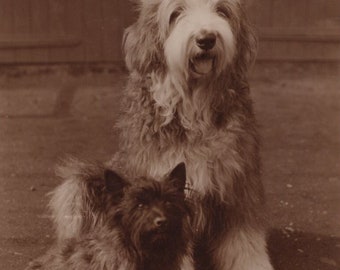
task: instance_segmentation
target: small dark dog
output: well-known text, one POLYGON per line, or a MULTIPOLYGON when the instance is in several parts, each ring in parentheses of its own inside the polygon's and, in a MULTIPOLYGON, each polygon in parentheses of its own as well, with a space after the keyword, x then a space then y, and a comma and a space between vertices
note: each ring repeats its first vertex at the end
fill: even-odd
POLYGON ((83 176, 83 188, 86 192, 87 200, 87 210, 92 209, 93 214, 100 218, 100 222, 90 228, 84 228, 83 232, 79 237, 64 239, 56 244, 48 253, 39 260, 32 262, 28 269, 61 270, 76 270, 80 269, 97 270, 147 270, 160 269, 165 270, 188 269, 187 265, 192 265, 191 258, 191 235, 189 227, 190 213, 190 207, 185 197, 184 189, 186 180, 184 162, 175 167, 168 175, 159 181, 142 177, 129 182, 112 170, 102 170, 102 177, 98 173, 100 169, 79 172, 78 176, 83 176))

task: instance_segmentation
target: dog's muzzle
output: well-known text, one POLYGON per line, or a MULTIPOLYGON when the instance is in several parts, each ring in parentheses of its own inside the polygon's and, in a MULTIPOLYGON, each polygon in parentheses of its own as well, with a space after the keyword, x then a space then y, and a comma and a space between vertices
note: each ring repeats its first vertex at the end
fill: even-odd
POLYGON ((204 75, 209 73, 213 70, 214 66, 215 58, 214 56, 208 53, 202 53, 190 59, 190 68, 192 71, 193 72, 198 75, 204 75))
POLYGON ((193 73, 200 76, 210 73, 214 68, 215 60, 215 56, 213 52, 216 44, 217 38, 216 34, 212 32, 202 31, 196 35, 194 40, 197 53, 190 59, 190 68, 193 73))

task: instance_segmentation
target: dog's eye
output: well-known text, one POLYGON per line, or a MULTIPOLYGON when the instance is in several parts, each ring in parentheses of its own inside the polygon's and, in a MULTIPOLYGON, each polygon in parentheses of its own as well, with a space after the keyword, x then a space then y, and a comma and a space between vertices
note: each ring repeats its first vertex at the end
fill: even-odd
POLYGON ((144 204, 142 203, 140 203, 136 206, 140 209, 144 207, 144 204))
POLYGON ((230 12, 227 8, 223 7, 217 7, 216 10, 217 14, 222 17, 225 18, 230 18, 230 12))
POLYGON ((169 21, 169 24, 173 24, 180 15, 182 11, 183 10, 179 8, 175 10, 171 13, 169 21))

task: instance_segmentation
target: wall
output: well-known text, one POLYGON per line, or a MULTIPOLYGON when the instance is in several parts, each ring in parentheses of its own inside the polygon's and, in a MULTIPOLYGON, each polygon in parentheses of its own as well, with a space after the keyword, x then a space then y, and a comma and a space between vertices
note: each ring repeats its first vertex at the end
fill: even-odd
MULTIPOLYGON (((117 62, 122 61, 121 44, 123 29, 134 20, 131 4, 126 0, 0 0, 0 63, 47 63, 70 62, 117 62)), ((247 4, 247 10, 260 36, 259 59, 266 60, 331 61, 340 60, 340 0, 245 0, 247 4)))
POLYGON ((132 19, 130 15, 131 8, 128 1, 114 0, 0 0, 0 62, 18 63, 53 62, 100 62, 121 61, 121 39, 124 27, 130 23, 132 19))
POLYGON ((334 0, 253 0, 248 6, 248 12, 258 31, 260 38, 260 48, 258 57, 261 59, 272 60, 289 60, 328 61, 340 60, 340 0, 334 0))

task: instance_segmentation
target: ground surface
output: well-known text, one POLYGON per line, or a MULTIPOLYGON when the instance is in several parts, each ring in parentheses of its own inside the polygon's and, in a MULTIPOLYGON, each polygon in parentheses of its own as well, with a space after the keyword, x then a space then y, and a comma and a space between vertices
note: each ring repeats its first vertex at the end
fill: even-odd
MULTIPOLYGON (((108 160, 117 147, 113 125, 118 116, 117 111, 126 75, 121 72, 100 67, 91 69, 71 68, 43 69, 39 68, 27 69, 10 68, 0 69, 0 254, 0 269, 7 270, 23 269, 30 259, 34 258, 46 251, 53 239, 53 229, 46 210, 47 195, 59 182, 54 175, 54 166, 62 158, 69 154, 79 157, 92 158, 103 161, 108 160)), ((340 269, 340 81, 335 66, 319 65, 284 65, 278 63, 256 65, 251 80, 255 107, 263 140, 262 154, 264 167, 263 176, 268 198, 268 217, 272 229, 269 235, 269 246, 271 258, 277 270, 329 270, 340 269)))

